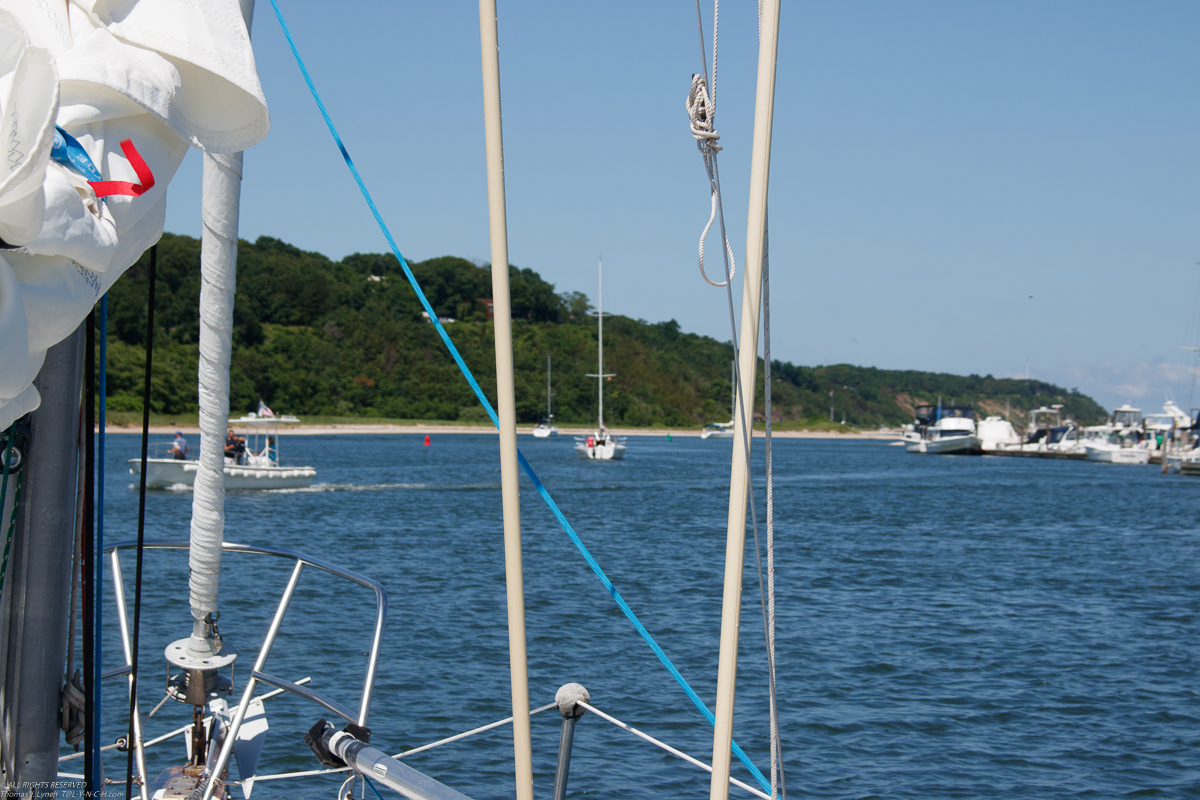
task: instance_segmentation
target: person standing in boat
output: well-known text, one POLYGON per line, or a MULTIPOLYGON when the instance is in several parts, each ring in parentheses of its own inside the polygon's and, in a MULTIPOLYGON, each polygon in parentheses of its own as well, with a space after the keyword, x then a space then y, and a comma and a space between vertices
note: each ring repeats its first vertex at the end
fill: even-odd
POLYGON ((190 448, 186 440, 183 436, 181 431, 176 430, 172 450, 173 458, 177 460, 184 460, 189 452, 190 448))
POLYGON ((241 456, 245 453, 245 439, 236 435, 231 426, 227 431, 227 437, 225 442, 224 453, 227 458, 232 458, 236 464, 240 464, 242 460, 241 456))

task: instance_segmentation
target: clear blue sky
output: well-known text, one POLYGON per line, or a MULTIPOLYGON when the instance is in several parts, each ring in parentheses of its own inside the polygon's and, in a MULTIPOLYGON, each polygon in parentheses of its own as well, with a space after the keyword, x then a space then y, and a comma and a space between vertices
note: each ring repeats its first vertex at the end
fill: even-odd
MULTIPOLYGON (((1183 404, 1200 405, 1200 389, 1192 390, 1195 357, 1179 347, 1200 342, 1200 167, 1196 151, 1200 129, 1200 4, 1193 2, 920 2, 785 2, 781 26, 770 199, 774 357, 809 365, 838 363, 1012 376, 1026 373, 1085 391, 1108 406, 1129 400, 1156 411, 1167 389, 1183 404)), ((688 130, 684 104, 691 73, 701 70, 694 4, 688 0, 579 3, 499 1, 499 14, 511 263, 535 269, 559 288, 595 294, 597 254, 605 257, 605 309, 729 339, 725 298, 697 275, 695 245, 708 213, 707 179, 688 130)), ((489 262, 477 6, 470 2, 360 2, 331 7, 311 0, 279 0, 320 91, 406 256, 414 261, 447 253, 489 262)), ((387 249, 311 101, 268 2, 259 0, 252 37, 273 123, 268 139, 247 154, 241 228, 244 239, 266 234, 335 257, 387 249)), ((726 0, 722 12, 717 124, 726 150, 720 155, 729 230, 739 265, 743 259, 756 56, 756 3, 726 0)), ((172 187, 167 230, 199 233, 199 159, 192 153, 172 187)))

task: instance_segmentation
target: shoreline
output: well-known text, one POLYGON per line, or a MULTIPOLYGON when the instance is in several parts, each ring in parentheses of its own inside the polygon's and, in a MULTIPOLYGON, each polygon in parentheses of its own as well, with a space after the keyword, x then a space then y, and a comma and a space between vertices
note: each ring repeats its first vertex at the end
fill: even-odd
MULTIPOLYGON (((497 434, 496 429, 490 426, 447 425, 432 423, 405 425, 373 424, 288 425, 280 427, 282 436, 348 435, 497 434)), ((773 438, 870 440, 892 440, 901 438, 900 431, 885 430, 861 431, 847 433, 802 430, 772 431, 773 438)), ((700 429, 676 429, 610 428, 610 432, 616 435, 634 437, 670 437, 700 438, 700 429)), ((148 432, 152 435, 171 435, 178 429, 186 435, 200 435, 199 427, 192 425, 151 425, 148 432)), ((140 426, 106 425, 105 434, 140 434, 140 426)), ((563 428, 559 429, 559 438, 577 435, 585 436, 595 431, 590 428, 563 428)), ((518 435, 532 436, 533 426, 517 426, 518 435)), ((756 438, 765 438, 765 432, 757 430, 752 434, 756 438)))

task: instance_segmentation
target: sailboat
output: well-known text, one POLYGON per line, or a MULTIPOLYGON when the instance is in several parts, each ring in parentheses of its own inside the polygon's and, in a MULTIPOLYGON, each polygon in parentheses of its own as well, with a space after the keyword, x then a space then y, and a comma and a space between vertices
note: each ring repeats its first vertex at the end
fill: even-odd
POLYGON ((624 437, 618 437, 608 432, 604 426, 603 409, 604 387, 605 379, 615 377, 615 374, 604 373, 603 356, 603 320, 604 314, 602 308, 602 260, 599 260, 599 267, 597 316, 598 320, 598 373, 585 375, 588 377, 596 377, 598 381, 598 422, 596 431, 588 436, 575 436, 575 450, 583 457, 593 460, 617 460, 622 459, 626 449, 624 437))
POLYGON ((533 431, 534 438, 549 438, 558 436, 558 431, 552 411, 551 370, 551 358, 548 354, 547 359, 547 416, 533 431))
POLYGON ((734 419, 736 412, 736 362, 732 362, 731 369, 731 418, 729 422, 723 423, 713 423, 705 426, 701 432, 701 439, 734 439, 734 419))

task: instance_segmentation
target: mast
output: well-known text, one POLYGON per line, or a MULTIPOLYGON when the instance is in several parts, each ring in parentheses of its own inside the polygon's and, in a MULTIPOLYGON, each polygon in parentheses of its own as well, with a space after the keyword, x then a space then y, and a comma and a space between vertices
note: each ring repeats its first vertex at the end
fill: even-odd
POLYGON ((551 356, 547 355, 547 407, 548 421, 552 422, 553 418, 552 410, 551 377, 551 356))
MULTIPOLYGON (((757 360, 762 267, 765 247, 766 218, 780 0, 767 0, 761 4, 760 37, 747 233, 739 351, 741 383, 745 391, 742 401, 753 407, 757 360)), ((744 427, 750 415, 735 402, 734 431, 718 675, 716 699, 710 800, 727 800, 729 786, 736 673, 749 480, 747 469, 749 433, 744 427)))
POLYGON ((598 410, 598 425, 600 433, 604 432, 603 411, 603 383, 604 379, 603 366, 603 323, 602 296, 602 259, 598 259, 599 264, 598 273, 598 367, 598 389, 599 393, 598 410))
POLYGON ((59 706, 69 626, 72 551, 76 530, 76 481, 82 477, 80 438, 93 435, 93 431, 81 430, 81 394, 87 320, 62 341, 48 349, 44 364, 33 384, 43 400, 29 417, 28 439, 17 438, 22 463, 9 476, 6 498, 0 498, 0 532, 7 531, 14 518, 16 525, 3 591, 0 619, 0 665, 0 731, 3 737, 3 769, 8 787, 52 787, 58 772, 59 706), (16 503, 18 479, 24 484, 16 503))
POLYGON ((479 0, 481 51, 485 121, 489 215, 497 377, 497 407, 500 448, 505 559, 516 800, 533 800, 531 739, 528 685, 516 426, 504 178, 497 11, 495 0, 479 0))

